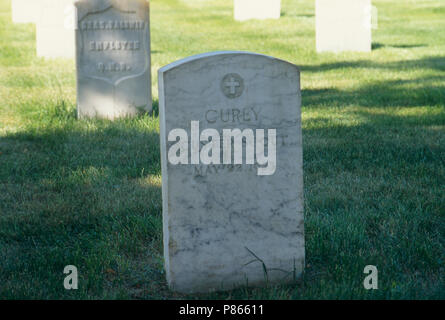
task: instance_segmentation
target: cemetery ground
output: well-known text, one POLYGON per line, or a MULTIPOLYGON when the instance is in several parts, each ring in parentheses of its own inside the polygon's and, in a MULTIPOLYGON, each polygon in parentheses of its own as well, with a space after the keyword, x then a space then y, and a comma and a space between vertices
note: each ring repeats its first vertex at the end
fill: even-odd
POLYGON ((314 0, 284 0, 280 20, 234 22, 231 0, 152 0, 151 5, 151 26, 154 114, 116 121, 76 119, 74 61, 38 59, 35 55, 35 26, 11 24, 10 0, 0 0, 0 299, 167 299, 171 298, 334 299, 413 299, 444 298, 445 122, 445 8, 443 0, 403 1, 373 1, 379 12, 379 28, 373 31, 373 53, 315 54, 314 0), (301 71, 304 160, 306 267, 304 275, 293 284, 189 296, 172 293, 167 288, 163 270, 162 241, 161 180, 156 69, 183 57, 216 50, 237 50, 258 52, 287 60, 299 66, 301 71), (362 285, 365 265, 376 265, 379 272, 379 290, 365 290, 362 285), (68 291, 63 286, 65 265, 75 265, 79 272, 79 289, 68 291))

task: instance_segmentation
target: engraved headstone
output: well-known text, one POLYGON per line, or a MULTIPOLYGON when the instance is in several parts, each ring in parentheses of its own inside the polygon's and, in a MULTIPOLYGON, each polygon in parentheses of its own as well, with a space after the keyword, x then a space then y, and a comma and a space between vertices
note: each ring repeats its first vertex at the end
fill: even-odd
POLYGON ((322 52, 326 51, 331 52, 353 51, 362 52, 371 52, 372 32, 371 27, 372 11, 371 0, 316 0, 315 10, 316 12, 316 46, 317 52, 322 52))
POLYGON ((12 0, 11 4, 12 14, 12 19, 13 23, 37 23, 38 17, 40 10, 39 8, 41 0, 12 0))
POLYGON ((75 55, 75 13, 74 0, 38 0, 40 4, 38 12, 39 12, 36 24, 36 48, 38 57, 53 58, 66 58, 73 59, 75 55))
POLYGON ((159 70, 159 84, 164 241, 165 268, 169 286, 174 290, 187 293, 231 289, 236 286, 291 282, 302 273, 304 263, 302 145, 300 75, 296 66, 287 62, 259 54, 240 52, 214 52, 191 57, 173 63, 159 70))
POLYGON ((137 114, 152 111, 151 82, 149 4, 147 0, 122 0, 118 1, 106 0, 92 0, 76 2, 78 23, 76 42, 77 68, 77 92, 78 114, 79 118, 94 117, 113 119, 121 117, 133 116, 137 114))
POLYGON ((281 0, 234 0, 234 16, 235 20, 239 21, 243 21, 251 19, 256 19, 260 20, 265 19, 279 19, 281 14, 281 0))

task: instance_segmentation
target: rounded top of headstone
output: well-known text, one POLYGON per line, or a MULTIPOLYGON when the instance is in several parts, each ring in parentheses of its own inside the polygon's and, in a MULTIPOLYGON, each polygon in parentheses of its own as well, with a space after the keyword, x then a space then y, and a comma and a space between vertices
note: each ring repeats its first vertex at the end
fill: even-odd
POLYGON ((299 68, 294 64, 287 61, 266 55, 261 54, 257 53, 242 51, 214 51, 216 52, 211 52, 195 55, 182 59, 178 60, 163 67, 158 70, 158 74, 163 74, 169 71, 174 69, 199 60, 202 61, 206 59, 210 59, 221 58, 232 56, 247 56, 260 57, 272 61, 279 63, 283 63, 288 65, 294 68, 299 72, 299 68))
POLYGON ((77 9, 77 17, 78 21, 82 20, 86 15, 93 13, 100 13, 112 8, 118 9, 122 12, 131 13, 137 13, 142 16, 148 15, 149 9, 149 0, 75 0, 74 4, 77 9))

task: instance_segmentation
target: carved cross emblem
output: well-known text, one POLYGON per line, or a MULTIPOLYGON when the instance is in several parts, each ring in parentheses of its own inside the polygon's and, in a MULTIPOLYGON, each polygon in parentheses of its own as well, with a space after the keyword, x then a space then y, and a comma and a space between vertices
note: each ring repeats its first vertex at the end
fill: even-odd
POLYGON ((235 73, 231 73, 224 76, 221 82, 221 89, 225 96, 231 99, 241 96, 244 90, 244 82, 240 75, 235 73))

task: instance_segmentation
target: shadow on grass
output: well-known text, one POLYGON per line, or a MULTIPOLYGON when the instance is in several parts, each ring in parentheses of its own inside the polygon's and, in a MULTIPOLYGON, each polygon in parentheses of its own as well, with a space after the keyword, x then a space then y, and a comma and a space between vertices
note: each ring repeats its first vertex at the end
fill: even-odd
MULTIPOLYGON (((436 280, 441 274, 441 213, 444 202, 441 191, 445 172, 442 159, 445 155, 445 146, 440 144, 438 138, 444 134, 429 131, 428 127, 432 127, 445 120, 445 113, 438 120, 432 116, 390 116, 363 112, 357 114, 365 119, 361 124, 350 126, 328 123, 319 123, 303 130, 304 155, 306 269, 303 280, 290 285, 255 289, 240 289, 227 293, 215 293, 209 297, 225 299, 229 293, 231 299, 288 299, 313 298, 324 299, 353 298, 370 298, 370 294, 363 289, 360 271, 371 261, 387 274, 379 283, 380 290, 373 292, 372 299, 439 297, 441 287, 436 280), (395 280, 402 289, 397 292, 392 289, 395 280)), ((203 295, 198 297, 205 298, 209 296, 203 295)))
POLYGON ((287 13, 289 12, 283 11, 280 12, 280 17, 289 17, 289 18, 293 17, 302 18, 312 18, 316 15, 312 14, 296 14, 293 12, 287 13))
MULTIPOLYGON (((333 88, 317 89, 307 89, 302 91, 303 103, 303 107, 311 107, 319 105, 332 106, 348 106, 352 105, 370 107, 378 107, 399 106, 403 107, 426 106, 445 106, 445 75, 433 75, 407 80, 386 80, 369 83, 353 89, 345 90, 341 90, 333 88)), ((317 65, 303 65, 299 67, 304 72, 322 72, 340 69, 357 68, 371 69, 372 71, 377 72, 381 69, 392 69, 396 71, 404 70, 409 71, 427 69, 437 71, 445 71, 445 56, 438 57, 426 57, 421 59, 384 63, 379 63, 367 60, 355 61, 347 61, 317 65)))
POLYGON ((408 44, 392 45, 388 45, 380 43, 374 42, 376 43, 372 43, 372 50, 375 50, 383 48, 388 48, 405 49, 409 49, 416 48, 425 47, 428 45, 424 44, 408 44))
POLYGON ((346 90, 341 90, 329 88, 323 89, 308 89, 302 90, 302 103, 303 107, 314 107, 322 105, 327 106, 352 106, 379 107, 399 106, 404 107, 431 106, 445 106, 445 81, 445 76, 438 76, 423 79, 383 81, 362 86, 356 89, 346 90), (443 83, 443 85, 424 85, 425 81, 434 81, 435 79, 443 83))
POLYGON ((423 69, 429 69, 439 71, 445 71, 445 56, 431 56, 420 59, 408 60, 393 62, 382 63, 369 60, 349 61, 345 61, 332 63, 328 63, 316 65, 299 65, 301 71, 318 72, 334 70, 339 69, 356 68, 379 69, 392 69, 398 71, 402 70, 423 69))
POLYGON ((96 122, 97 128, 90 130, 75 128, 39 130, 33 129, 28 131, 10 134, 0 139, 3 158, 15 152, 21 152, 20 156, 1 168, 2 177, 7 178, 9 172, 9 177, 17 181, 24 179, 43 178, 47 172, 54 172, 61 168, 69 168, 75 170, 91 167, 96 168, 104 168, 117 178, 129 178, 146 177, 150 175, 160 175, 160 164, 159 133, 146 130, 142 127, 133 129, 130 124, 131 120, 123 120, 113 123, 104 120, 96 122), (28 147, 18 151, 20 145, 28 145, 28 147), (45 162, 43 158, 51 158, 52 162, 45 162), (20 163, 23 159, 29 159, 29 161, 20 163))
POLYGON ((35 127, 0 138, 0 212, 0 251, 16 253, 0 257, 0 282, 4 285, 0 292, 0 296, 14 298, 65 298, 110 297, 119 298, 158 297, 164 295, 166 289, 162 268, 162 237, 161 196, 159 135, 157 131, 157 119, 147 115, 136 118, 114 121, 77 121, 70 109, 65 115, 54 113, 53 125, 35 127), (63 289, 63 268, 71 263, 79 268, 79 290, 71 292, 63 289), (29 283, 37 283, 34 289, 29 289, 29 283))
MULTIPOLYGON (((445 75, 441 74, 406 80, 384 80, 366 84, 350 90, 339 90, 334 88, 316 89, 307 89, 302 91, 303 103, 303 107, 311 107, 319 105, 338 106, 346 106, 353 105, 357 106, 374 107, 401 106, 401 107, 424 106, 445 106, 445 75)), ((301 65, 299 69, 303 72, 312 72, 316 73, 340 69, 353 69, 358 68, 371 69, 371 72, 378 72, 382 69, 387 69, 396 71, 407 70, 405 71, 424 70, 445 71, 445 56, 433 56, 420 59, 383 63, 380 63, 367 60, 353 61, 346 61, 316 65, 301 65)))
MULTIPOLYGON (((115 121, 77 121, 72 110, 53 112, 47 127, 33 127, 22 132, 10 134, 0 140, 1 161, 0 178, 0 270, 1 296, 13 298, 157 298, 176 297, 166 288, 162 265, 162 234, 159 136, 157 132, 157 118, 143 117, 115 121), (68 263, 79 267, 81 290, 69 292, 62 287, 62 270, 68 263)), ((443 203, 441 191, 444 146, 435 143, 435 136, 440 134, 416 126, 444 125, 444 117, 379 115, 364 111, 356 111, 363 123, 347 127, 316 119, 304 130, 305 218, 308 268, 303 283, 272 289, 243 289, 210 297, 266 298, 280 297, 287 298, 337 298, 340 289, 345 297, 366 297, 356 276, 357 267, 373 261, 386 270, 386 278, 421 293, 412 280, 420 279, 434 289, 434 279, 440 272, 439 216, 443 203), (358 281, 356 287, 350 292, 353 281, 358 281), (408 232, 415 243, 405 237, 408 232)), ((394 101, 404 102, 408 91, 400 92, 386 82, 347 92, 332 89, 303 91, 303 104, 310 107, 321 104, 371 106, 392 105, 394 101)), ((414 89, 408 98, 421 105, 437 105, 443 94, 426 101, 422 89, 414 89)), ((387 299, 392 284, 383 280, 378 294, 387 299)))

